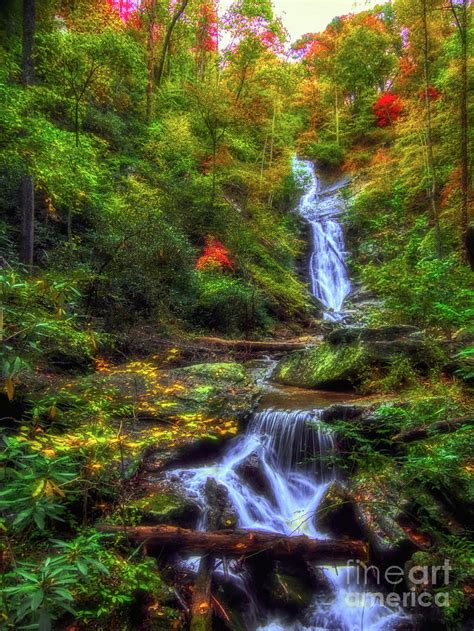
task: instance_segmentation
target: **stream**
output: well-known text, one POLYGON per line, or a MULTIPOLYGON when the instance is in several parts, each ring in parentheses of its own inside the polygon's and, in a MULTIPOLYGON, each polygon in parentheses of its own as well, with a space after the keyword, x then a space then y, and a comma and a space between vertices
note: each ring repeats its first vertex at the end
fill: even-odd
MULTIPOLYGON (((218 461, 206 466, 172 471, 168 475, 202 508, 198 528, 206 530, 208 515, 205 487, 209 477, 226 488, 229 500, 237 513, 239 528, 270 531, 290 535, 304 534, 316 538, 327 538, 318 529, 316 515, 327 486, 339 476, 333 465, 335 437, 329 428, 320 420, 322 410, 333 403, 351 400, 351 395, 336 394, 277 387, 264 381, 266 391, 259 408, 252 417, 244 434, 235 438, 218 461), (248 472, 249 461, 253 468, 253 478, 248 472)), ((322 572, 327 589, 315 591, 310 606, 296 612, 272 611, 259 602, 251 573, 231 562, 224 573, 241 595, 243 617, 247 631, 313 631, 325 629, 335 631, 385 631, 399 629, 408 619, 401 609, 392 609, 380 604, 368 588, 358 584, 356 568, 314 568, 314 572, 322 572)), ((312 289, 315 296, 324 306, 326 319, 336 321, 343 319, 344 300, 351 289, 347 271, 342 227, 336 218, 341 211, 340 184, 323 191, 312 163, 294 159, 295 173, 305 187, 298 211, 312 226, 313 247, 309 270, 312 289)), ((196 569, 200 559, 187 559, 187 568, 196 569)), ((216 578, 223 572, 223 560, 216 560, 216 578)))

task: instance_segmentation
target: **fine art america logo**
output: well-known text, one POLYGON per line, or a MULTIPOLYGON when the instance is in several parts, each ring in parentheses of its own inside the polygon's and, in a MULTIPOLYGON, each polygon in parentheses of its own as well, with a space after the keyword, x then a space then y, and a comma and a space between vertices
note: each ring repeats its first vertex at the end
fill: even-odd
POLYGON ((368 566, 364 562, 357 560, 348 560, 346 578, 348 590, 345 596, 345 602, 348 607, 359 607, 371 604, 378 604, 393 608, 401 607, 408 608, 437 606, 442 607, 449 607, 449 595, 447 591, 443 591, 443 586, 449 586, 451 566, 447 558, 441 566, 427 566, 415 565, 406 570, 399 566, 393 565, 382 571, 376 566, 372 565, 368 566), (374 584, 379 587, 383 585, 393 586, 393 591, 373 591, 374 584), (408 591, 401 591, 400 586, 404 581, 409 587, 408 591), (353 589, 356 585, 360 589, 353 589))

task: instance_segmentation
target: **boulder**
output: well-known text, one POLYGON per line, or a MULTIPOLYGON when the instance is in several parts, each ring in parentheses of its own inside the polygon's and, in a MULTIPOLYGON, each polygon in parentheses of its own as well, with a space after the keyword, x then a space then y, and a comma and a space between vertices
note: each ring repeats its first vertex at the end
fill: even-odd
POLYGON ((272 498, 272 491, 268 481, 262 469, 261 463, 257 453, 252 453, 242 462, 237 466, 236 471, 249 486, 258 494, 268 498, 272 498))
POLYGON ((230 502, 229 495, 227 489, 224 485, 219 483, 214 478, 208 478, 205 485, 205 494, 207 502, 207 521, 212 530, 225 530, 235 528, 238 522, 238 516, 237 512, 230 502))
POLYGON ((441 351, 424 334, 413 327, 400 325, 375 328, 353 327, 340 327, 328 333, 321 344, 293 353, 279 362, 273 374, 273 379, 282 384, 308 388, 342 390, 356 387, 366 375, 371 374, 375 368, 380 369, 382 374, 388 371, 392 363, 399 357, 407 358, 414 368, 423 371, 440 361, 442 357, 441 351))
POLYGON ((315 524, 318 531, 324 534, 329 534, 333 536, 340 537, 347 536, 353 538, 360 538, 361 534, 354 511, 354 507, 348 495, 347 490, 340 481, 336 480, 329 484, 316 511, 315 524))
POLYGON ((357 343, 344 346, 334 347, 326 342, 317 346, 311 347, 303 351, 293 353, 279 363, 272 375, 272 379, 278 383, 305 388, 343 390, 352 388, 360 378, 361 373, 368 362, 365 351, 362 345, 357 343))
POLYGON ((295 559, 289 559, 285 561, 277 561, 270 563, 259 563, 257 568, 257 561, 251 565, 256 594, 267 610, 285 615, 289 614, 293 616, 304 613, 313 602, 315 593, 328 596, 333 592, 329 581, 321 568, 315 568, 309 563, 295 559))
POLYGON ((127 437, 138 453, 133 454, 136 461, 142 463, 141 471, 157 473, 168 466, 194 458, 210 457, 217 452, 223 443, 237 434, 240 422, 252 412, 260 392, 254 381, 242 365, 232 362, 224 363, 198 364, 183 368, 164 370, 152 361, 134 361, 120 365, 103 367, 100 371, 66 385, 60 393, 58 407, 64 409, 72 397, 105 400, 110 421, 120 427, 121 434, 127 437))

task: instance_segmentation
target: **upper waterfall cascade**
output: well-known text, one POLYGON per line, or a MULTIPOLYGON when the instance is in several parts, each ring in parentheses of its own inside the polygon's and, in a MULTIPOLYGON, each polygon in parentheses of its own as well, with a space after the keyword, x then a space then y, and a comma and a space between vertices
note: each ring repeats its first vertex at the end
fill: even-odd
POLYGON ((295 158, 293 162, 293 170, 298 183, 304 192, 299 203, 298 212, 311 225, 312 241, 312 248, 309 273, 312 293, 324 307, 324 317, 329 320, 338 321, 343 318, 343 308, 344 302, 351 290, 351 284, 348 277, 343 230, 336 217, 344 210, 341 188, 346 184, 343 180, 324 190, 317 176, 313 163, 295 158))

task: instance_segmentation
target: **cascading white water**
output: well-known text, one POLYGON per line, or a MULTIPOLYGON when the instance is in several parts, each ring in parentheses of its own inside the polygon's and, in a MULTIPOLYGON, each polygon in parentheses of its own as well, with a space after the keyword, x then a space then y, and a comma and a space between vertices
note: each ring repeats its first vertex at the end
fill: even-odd
MULTIPOLYGON (((206 481, 211 478, 226 487, 230 501, 237 511, 239 528, 258 529, 291 535, 302 534, 317 538, 325 538, 316 528, 315 516, 326 487, 335 476, 332 466, 334 451, 333 435, 320 421, 321 411, 286 411, 269 409, 254 415, 245 434, 235 439, 220 462, 212 466, 175 471, 170 473, 202 507, 201 528, 205 528, 207 508, 205 494, 206 481), (244 467, 249 458, 253 458, 253 465, 258 467, 259 488, 256 489, 244 467)), ((371 601, 371 596, 360 591, 353 569, 338 569, 326 568, 325 572, 334 592, 332 600, 323 602, 315 596, 314 606, 306 614, 304 624, 272 619, 271 615, 265 624, 257 626, 255 621, 248 626, 249 631, 314 631, 325 629, 333 631, 389 631, 404 617, 401 611, 394 611, 371 601), (356 592, 362 597, 348 604, 348 598, 356 592)), ((248 591, 247 587, 240 578, 243 590, 248 591)))
POLYGON ((312 293, 322 304, 326 309, 324 315, 325 319, 336 321, 342 320, 344 301, 352 288, 347 273, 346 258, 343 232, 341 226, 337 220, 337 215, 343 211, 343 201, 339 192, 344 182, 322 191, 313 163, 295 158, 293 164, 294 175, 304 192, 298 207, 298 212, 310 223, 312 232, 312 251, 310 263, 310 276, 312 293))

